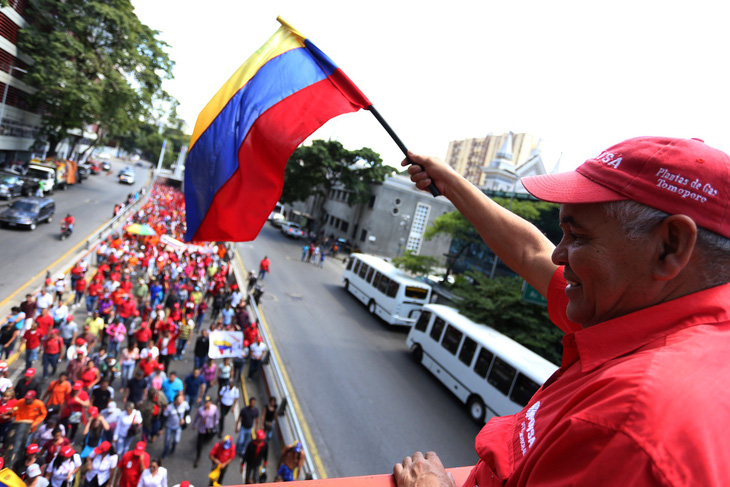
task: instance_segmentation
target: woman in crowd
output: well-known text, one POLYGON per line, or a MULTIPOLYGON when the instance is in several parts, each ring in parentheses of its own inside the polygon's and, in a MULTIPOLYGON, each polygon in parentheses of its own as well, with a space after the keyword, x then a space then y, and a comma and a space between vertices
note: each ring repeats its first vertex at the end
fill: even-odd
POLYGON ((51 487, 72 487, 73 483, 73 479, 81 466, 81 460, 75 450, 70 446, 65 446, 55 458, 46 468, 45 477, 50 480, 51 487))
POLYGON ((150 460, 150 465, 148 469, 144 470, 137 487, 168 487, 167 480, 167 471, 163 466, 160 458, 150 460))
POLYGON ((86 460, 86 470, 84 487, 106 487, 109 481, 113 476, 114 470, 117 466, 118 458, 112 445, 108 442, 104 440, 98 447, 94 448, 86 460))
POLYGON ((130 343, 126 348, 122 350, 120 358, 121 366, 122 388, 126 387, 128 382, 133 376, 137 360, 139 360, 139 350, 136 343, 132 339, 130 343))
POLYGON ((69 440, 73 441, 78 428, 80 424, 86 424, 86 409, 91 406, 88 393, 84 389, 83 382, 79 380, 74 383, 69 399, 65 406, 61 411, 61 421, 67 429, 69 440))
POLYGON ((100 446, 104 438, 105 432, 109 430, 109 426, 104 417, 99 414, 98 408, 91 406, 88 411, 90 419, 85 426, 83 433, 84 439, 83 448, 79 456, 84 460, 89 456, 94 449, 100 446))
POLYGON ((219 420, 219 412, 217 406, 213 404, 212 400, 210 396, 205 396, 203 403, 198 409, 195 417, 193 421, 193 430, 198 433, 196 444, 196 458, 194 464, 194 468, 198 467, 202 450, 205 445, 213 438, 217 431, 219 420))

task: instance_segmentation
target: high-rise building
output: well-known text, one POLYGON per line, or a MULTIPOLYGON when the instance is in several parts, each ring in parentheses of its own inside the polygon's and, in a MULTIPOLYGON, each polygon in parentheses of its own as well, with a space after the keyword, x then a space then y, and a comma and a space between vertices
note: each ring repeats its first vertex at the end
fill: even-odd
POLYGON ((2 99, 0 107, 0 166, 7 162, 30 160, 41 120, 40 115, 31 111, 28 101, 29 94, 34 93, 34 89, 25 83, 23 79, 28 67, 33 62, 31 58, 18 50, 16 43, 19 30, 27 24, 24 15, 29 0, 9 0, 7 6, 0 9, 0 88, 2 99))
POLYGON ((490 134, 483 138, 475 138, 453 141, 449 145, 445 161, 469 181, 479 187, 491 189, 503 189, 499 187, 494 187, 495 181, 490 179, 490 175, 494 176, 495 168, 518 173, 518 168, 539 155, 539 147, 540 141, 529 134, 521 133, 515 134, 511 132, 501 135, 490 134))

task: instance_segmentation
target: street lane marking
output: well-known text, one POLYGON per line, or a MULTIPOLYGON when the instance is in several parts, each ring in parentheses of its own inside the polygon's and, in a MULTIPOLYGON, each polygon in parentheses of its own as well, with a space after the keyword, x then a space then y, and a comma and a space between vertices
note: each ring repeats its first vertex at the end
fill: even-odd
MULTIPOLYGON (((274 354, 287 389, 288 389, 291 402, 291 406, 299 419, 300 425, 311 454, 314 463, 318 471, 320 480, 328 478, 322 461, 312 435, 303 414, 287 372, 274 341, 273 336, 264 315, 263 310, 259 307, 259 314, 261 319, 261 323, 264 327, 269 338, 270 353, 274 354)), ((246 276, 246 268, 240 257, 240 253, 236 251, 234 253, 240 267, 243 271, 246 276)))
POLYGON ((19 293, 29 286, 42 275, 57 265, 63 260, 73 253, 78 250, 79 247, 87 242, 89 238, 101 230, 108 222, 103 224, 65 253, 55 261, 34 276, 5 299, 0 302, 0 308, 4 306, 19 293))
POLYGON ((275 356, 281 373, 289 393, 292 406, 299 419, 300 424, 311 454, 313 460, 319 473, 319 478, 324 479, 328 478, 322 461, 312 435, 301 409, 288 374, 281 359, 273 339, 273 336, 264 315, 263 310, 259 309, 260 316, 263 327, 264 326, 269 337, 271 351, 275 356))

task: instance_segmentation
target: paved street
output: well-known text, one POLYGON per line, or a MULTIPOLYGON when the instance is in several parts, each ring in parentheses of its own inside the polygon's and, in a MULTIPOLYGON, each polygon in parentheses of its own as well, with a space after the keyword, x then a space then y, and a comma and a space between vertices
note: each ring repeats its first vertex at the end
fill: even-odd
MULTIPOLYGON (((108 176, 104 173, 96 176, 91 176, 81 184, 74 185, 63 191, 55 191, 51 197, 56 201, 56 214, 51 224, 40 224, 33 232, 23 229, 0 228, 0 302, 29 279, 44 269, 66 252, 71 249, 111 218, 115 204, 123 201, 129 193, 142 187, 147 182, 149 175, 148 168, 135 167, 136 181, 134 185, 119 184, 117 176, 120 169, 127 166, 126 162, 112 161, 112 174, 108 176), (77 220, 73 235, 64 241, 59 241, 60 221, 70 212, 77 220)), ((1 201, 0 209, 4 208, 9 202, 1 201)))
POLYGON ((405 345, 406 332, 393 329, 371 316, 355 298, 344 291, 341 282, 343 261, 328 258, 323 269, 301 262, 301 242, 287 239, 267 223, 255 242, 237 244, 246 268, 258 270, 258 263, 266 253, 271 260, 271 273, 266 278, 262 307, 289 375, 329 477, 389 473, 396 462, 418 450, 436 450, 447 467, 472 465, 478 460, 473 447, 479 427, 472 423, 460 402, 422 367, 412 362, 405 345))

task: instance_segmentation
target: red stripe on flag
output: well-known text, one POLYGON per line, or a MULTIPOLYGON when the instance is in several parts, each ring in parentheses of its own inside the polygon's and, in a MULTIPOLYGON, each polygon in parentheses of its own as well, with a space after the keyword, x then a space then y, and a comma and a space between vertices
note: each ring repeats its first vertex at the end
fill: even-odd
POLYGON ((302 141, 331 118, 341 114, 357 111, 360 107, 349 102, 327 78, 286 98, 262 114, 252 126, 238 153, 239 167, 216 194, 202 222, 192 240, 197 241, 253 241, 265 223, 269 214, 281 195, 284 181, 284 170, 289 157, 302 141))

